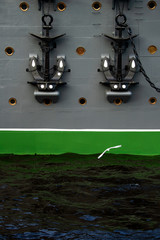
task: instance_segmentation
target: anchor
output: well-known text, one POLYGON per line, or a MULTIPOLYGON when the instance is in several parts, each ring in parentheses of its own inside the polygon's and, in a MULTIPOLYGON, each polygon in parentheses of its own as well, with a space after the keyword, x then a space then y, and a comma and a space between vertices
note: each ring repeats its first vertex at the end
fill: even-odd
POLYGON ((107 91, 106 93, 108 101, 112 103, 117 101, 117 103, 120 102, 127 102, 132 94, 132 92, 128 90, 132 86, 138 84, 138 82, 135 82, 133 79, 135 75, 137 65, 135 56, 129 56, 129 60, 128 65, 127 64, 123 70, 123 54, 128 47, 129 43, 130 40, 138 36, 136 35, 128 37, 123 37, 123 32, 126 28, 127 27, 126 22, 126 16, 122 14, 118 14, 115 19, 116 23, 116 33, 114 37, 103 34, 103 36, 113 41, 111 43, 115 53, 115 58, 116 59, 112 60, 109 55, 102 54, 101 59, 101 69, 97 69, 104 74, 106 81, 99 83, 110 88, 110 91, 107 91))
POLYGON ((66 35, 67 34, 62 34, 54 37, 50 37, 50 31, 52 28, 53 17, 50 15, 45 15, 42 17, 43 27, 43 28, 45 32, 45 36, 41 36, 37 35, 31 33, 31 35, 41 41, 39 44, 41 48, 44 55, 44 63, 41 67, 37 54, 30 54, 29 57, 29 69, 25 69, 29 72, 31 72, 34 79, 34 81, 28 83, 38 88, 38 92, 36 89, 34 93, 36 100, 41 103, 46 99, 50 102, 54 102, 54 103, 58 101, 59 93, 59 91, 57 91, 57 88, 66 84, 67 83, 62 81, 62 77, 65 71, 65 55, 57 56, 57 63, 50 69, 50 51, 52 51, 56 46, 55 40, 56 40, 66 35), (51 70, 52 69, 53 69, 53 73, 51 73, 51 70))

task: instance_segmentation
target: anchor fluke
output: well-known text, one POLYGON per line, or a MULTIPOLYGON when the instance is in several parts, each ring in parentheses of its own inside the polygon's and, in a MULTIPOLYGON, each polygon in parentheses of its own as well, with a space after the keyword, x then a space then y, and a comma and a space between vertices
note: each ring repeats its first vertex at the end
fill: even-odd
POLYGON ((132 39, 138 36, 138 34, 136 35, 130 36, 132 37, 124 38, 114 37, 104 34, 101 35, 103 36, 110 39, 115 42, 118 43, 122 43, 130 41, 130 39, 132 39))
POLYGON ((42 42, 46 42, 51 43, 53 41, 66 35, 66 33, 53 37, 49 37, 37 35, 31 33, 29 34, 36 38, 42 41, 42 42))

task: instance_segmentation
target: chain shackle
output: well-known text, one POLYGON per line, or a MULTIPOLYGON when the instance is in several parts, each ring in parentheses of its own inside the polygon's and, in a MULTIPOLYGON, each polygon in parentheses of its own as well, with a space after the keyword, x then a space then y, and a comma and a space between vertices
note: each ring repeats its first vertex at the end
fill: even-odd
POLYGON ((51 25, 53 21, 53 17, 49 14, 45 14, 42 18, 42 22, 43 22, 45 26, 51 26, 51 25))
POLYGON ((125 15, 120 13, 121 14, 118 14, 115 18, 116 24, 121 27, 127 27, 126 20, 127 22, 127 19, 125 15))

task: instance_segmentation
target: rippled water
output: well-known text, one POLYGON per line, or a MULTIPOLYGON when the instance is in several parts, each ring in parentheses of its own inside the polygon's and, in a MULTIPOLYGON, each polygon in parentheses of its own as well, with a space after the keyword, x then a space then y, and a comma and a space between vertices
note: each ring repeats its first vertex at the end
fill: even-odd
MULTIPOLYGON (((140 239, 138 240, 145 239, 160 239, 160 229, 144 231, 130 231, 132 230, 124 231, 118 230, 113 232, 97 230, 91 231, 86 229, 80 230, 79 229, 66 232, 59 232, 55 230, 57 229, 41 229, 37 232, 26 232, 12 235, 13 239, 82 239, 86 240, 91 239, 91 240, 100 239, 105 239, 109 240, 116 239, 122 239, 131 240, 140 239)), ((1 239, 7 239, 7 237, 2 236, 1 239)))
POLYGON ((89 156, 69 155, 57 156, 0 156, 0 239, 104 239, 160 239, 160 164, 159 157, 155 158, 107 155, 100 160, 95 156, 89 156))

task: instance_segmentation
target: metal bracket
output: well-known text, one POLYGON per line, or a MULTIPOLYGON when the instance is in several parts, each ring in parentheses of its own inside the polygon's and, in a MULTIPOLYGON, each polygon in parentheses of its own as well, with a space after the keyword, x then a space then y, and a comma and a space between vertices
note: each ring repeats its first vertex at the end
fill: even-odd
POLYGON ((48 102, 56 103, 58 101, 60 93, 58 92, 60 91, 48 92, 43 92, 35 90, 34 93, 34 95, 36 99, 39 103, 43 103, 46 99, 48 102))
POLYGON ((122 102, 126 103, 132 95, 132 92, 129 91, 125 92, 118 92, 106 91, 106 95, 109 102, 112 103, 117 99, 121 100, 122 102))

